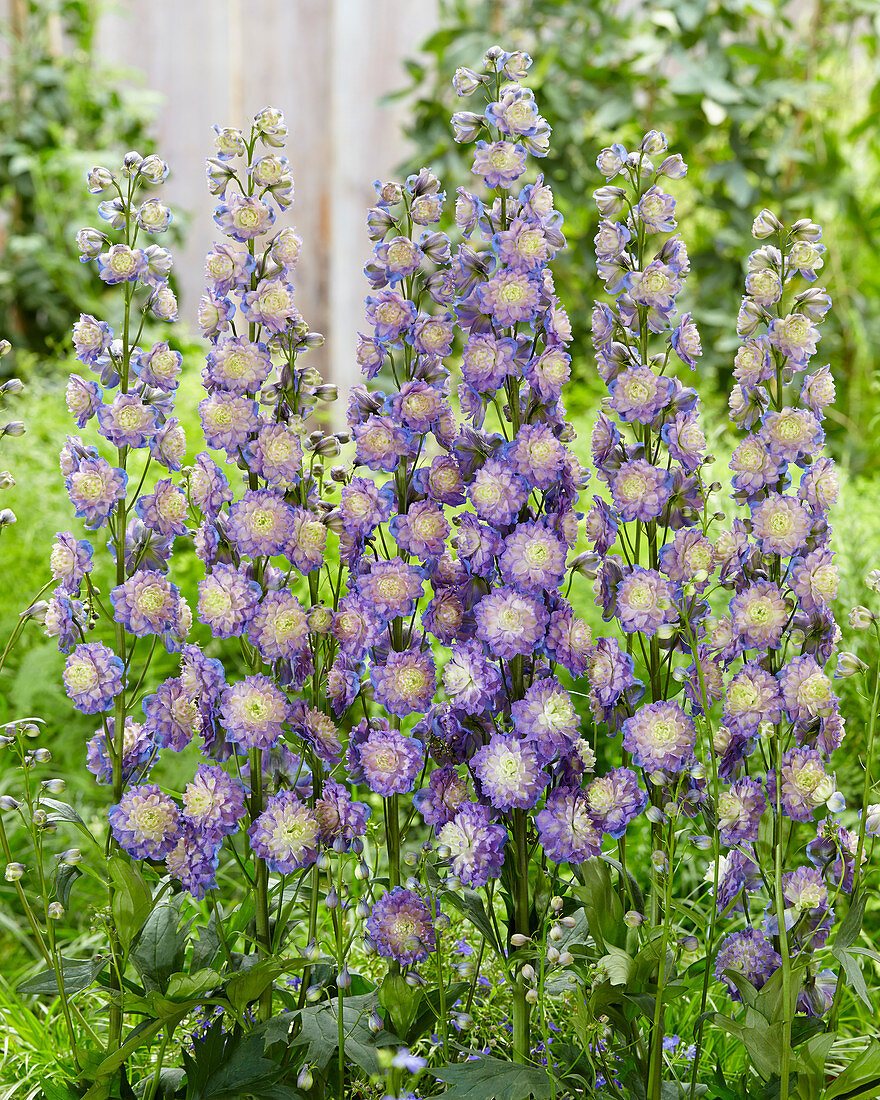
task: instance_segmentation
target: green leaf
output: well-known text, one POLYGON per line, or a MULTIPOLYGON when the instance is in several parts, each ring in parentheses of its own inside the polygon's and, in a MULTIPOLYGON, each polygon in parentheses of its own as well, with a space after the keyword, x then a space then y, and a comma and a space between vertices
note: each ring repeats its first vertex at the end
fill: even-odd
POLYGON ((274 958, 268 958, 259 961, 248 969, 234 974, 228 981, 226 988, 226 995, 233 1006, 239 1011, 243 1010, 247 1005, 257 1000, 279 975, 288 968, 282 960, 274 958))
POLYGON ((98 844, 95 838, 78 813, 68 803, 48 797, 41 797, 41 805, 49 810, 48 820, 52 823, 63 822, 71 823, 77 826, 78 830, 94 844, 98 844))
POLYGON ((613 986, 626 986, 633 972, 634 966, 634 960, 627 952, 619 948, 609 945, 608 952, 598 960, 598 968, 613 986))
MULTIPOLYGON (((68 995, 84 990, 90 986, 106 964, 106 956, 97 955, 90 960, 82 960, 60 959, 63 988, 68 995)), ((40 996, 44 995, 57 996, 59 989, 55 969, 48 969, 22 982, 16 987, 18 993, 23 996, 40 996)))
POLYGON ((747 1007, 744 1021, 734 1020, 719 1013, 713 1013, 709 1018, 726 1032, 742 1042, 757 1072, 766 1080, 779 1073, 784 1030, 782 1021, 770 1023, 757 1011, 747 1007))
POLYGON ((552 1079, 544 1069, 507 1062, 491 1057, 483 1056, 477 1060, 429 1071, 432 1075, 450 1086, 442 1095, 447 1100, 523 1100, 527 1097, 544 1100, 552 1095, 552 1079))
POLYGON ((107 862, 108 871, 114 886, 112 909, 116 928, 123 947, 127 952, 135 937, 144 925, 152 908, 152 895, 144 880, 140 870, 125 857, 119 854, 110 856, 107 862))
POLYGON ((495 932, 482 900, 474 891, 464 888, 458 891, 443 891, 440 900, 456 909, 477 929, 499 956, 503 957, 503 952, 495 934, 495 932))
MULTIPOLYGON (((366 1021, 377 1004, 375 993, 343 999, 343 1026, 346 1058, 354 1062, 366 1073, 372 1075, 380 1072, 377 1050, 382 1047, 399 1046, 402 1040, 396 1035, 383 1029, 373 1034, 366 1021)), ((305 1060, 322 1071, 338 1048, 338 1031, 337 1000, 306 1007, 299 1011, 301 1030, 291 1043, 296 1046, 306 1045, 305 1060)))
POLYGON ((619 946, 625 936, 626 928, 622 921, 623 913, 621 903, 613 887, 608 867, 604 861, 596 857, 592 857, 580 866, 580 885, 576 887, 574 892, 583 905, 590 932, 600 951, 607 953, 607 943, 619 946))
POLYGON ((844 1097, 848 1100, 874 1100, 880 1092, 880 1043, 873 1039, 864 1052, 856 1056, 854 1060, 826 1089, 823 1100, 833 1100, 844 1097))
POLYGON ((131 953, 131 958, 148 990, 164 991, 172 974, 182 969, 184 951, 188 936, 188 924, 179 929, 179 902, 165 902, 156 906, 150 914, 140 933, 136 944, 131 953))
POLYGON ((874 1007, 858 960, 854 952, 849 950, 858 938, 862 927, 867 899, 867 894, 860 894, 852 903, 846 917, 840 927, 831 948, 832 954, 842 966, 852 989, 859 998, 870 1010, 874 1007))
POLYGON ((68 908, 70 893, 73 885, 78 878, 83 874, 75 865, 61 863, 56 877, 55 890, 57 899, 64 908, 68 908))
POLYGON ((423 992, 420 988, 409 986, 402 974, 389 973, 385 977, 378 991, 378 1000, 385 1014, 390 1021, 394 1031, 403 1038, 407 1038, 410 1028, 417 1016, 423 999, 423 992))
POLYGON ((176 973, 171 975, 167 986, 166 995, 169 1000, 179 1000, 190 999, 222 984, 223 978, 220 972, 209 968, 201 968, 191 973, 176 973))
POLYGON ((197 937, 193 944, 192 963, 192 969, 198 970, 211 965, 217 957, 221 947, 221 941, 217 931, 216 912, 212 912, 207 925, 197 927, 197 937))

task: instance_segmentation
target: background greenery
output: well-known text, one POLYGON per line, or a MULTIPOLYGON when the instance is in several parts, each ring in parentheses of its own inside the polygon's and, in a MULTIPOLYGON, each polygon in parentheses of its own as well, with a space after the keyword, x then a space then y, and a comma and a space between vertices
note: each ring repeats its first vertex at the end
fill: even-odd
POLYGON ((3 92, 0 98, 0 209, 4 214, 0 242, 0 332, 18 348, 27 348, 43 356, 69 344, 70 322, 81 312, 98 312, 103 291, 93 265, 81 265, 73 241, 78 228, 95 222, 94 202, 84 189, 85 173, 93 164, 119 160, 122 153, 133 148, 145 154, 153 149, 148 133, 158 98, 152 93, 122 86, 120 73, 99 60, 94 44, 101 5, 95 0, 14 0, 0 32, 5 58, 3 92))

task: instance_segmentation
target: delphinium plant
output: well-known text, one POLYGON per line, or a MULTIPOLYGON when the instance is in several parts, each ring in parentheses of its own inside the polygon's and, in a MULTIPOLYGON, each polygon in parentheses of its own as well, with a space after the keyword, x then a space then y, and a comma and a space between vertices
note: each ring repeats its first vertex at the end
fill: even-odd
MULTIPOLYGON (((492 47, 479 70, 459 70, 454 87, 474 108, 453 116, 455 139, 473 148, 478 191, 458 190, 455 241, 437 230, 446 196, 430 170, 376 186, 366 319, 356 353, 367 382, 350 393, 347 432, 331 432, 325 407, 336 393, 301 356, 321 342, 296 309, 292 279, 303 241, 282 219, 293 198, 282 113, 267 107, 247 131, 219 127, 207 175, 217 229, 197 318, 208 344, 199 414, 208 448, 190 461, 173 405, 184 362, 153 326, 176 316, 167 250, 142 238, 167 228, 171 211, 144 191, 168 174, 161 159, 128 154, 119 174, 98 167, 88 177, 109 229, 80 231, 80 252, 123 297, 118 325, 83 316, 73 333, 79 360, 100 378, 71 376, 67 400, 80 432, 95 422, 97 440, 68 437, 60 457, 71 501, 93 540, 60 532, 51 551, 52 596, 29 607, 67 656, 63 679, 76 709, 99 722, 85 759, 112 804, 93 826, 58 798, 64 781, 37 770, 52 754, 29 745, 35 720, 8 723, 4 740, 24 772, 23 791, 0 806, 34 841, 32 862, 13 860, 8 823, 0 831, 10 881, 46 967, 19 990, 56 1001, 71 1047, 54 1100, 331 1096, 436 1094, 445 1082, 452 1097, 818 1097, 835 1068, 835 1032, 847 987, 870 1001, 854 947, 866 905, 866 860, 880 825, 872 766, 878 697, 874 682, 861 817, 846 807, 828 763, 845 730, 827 667, 841 639, 831 609, 837 582, 828 515, 837 491, 833 464, 822 452, 822 418, 835 393, 828 367, 809 368, 830 296, 812 284, 824 257, 817 226, 759 214, 740 317, 731 416, 746 436, 734 447, 729 487, 713 481, 697 395, 700 335, 678 303, 690 267, 668 188, 687 168, 655 130, 632 153, 617 144, 599 154, 597 264, 612 300, 595 306, 592 342, 606 396, 591 435, 592 475, 578 460, 563 400, 574 345, 549 265, 566 243, 551 191, 537 169, 551 137, 526 81, 531 59, 492 47), (55 929, 88 885, 101 894, 92 925, 105 950, 67 957, 55 929), (191 540, 201 566, 193 611, 169 577, 179 540, 191 540), (73 828, 84 846, 52 856, 46 839, 73 828), (478 1013, 494 1013, 486 1047, 468 1038, 478 1013), (472 963, 457 962, 451 935, 474 934, 472 963), (592 602, 608 627, 594 633, 576 609, 592 602)), ((869 1097, 876 1046, 825 1095, 869 1097)), ((838 674, 865 675, 860 659, 840 653, 838 674)), ((875 613, 858 607, 852 626, 878 631, 875 613)))
MULTIPOLYGON (((737 332, 744 341, 736 356, 731 417, 749 433, 733 452, 729 523, 712 499, 721 484, 707 484, 706 438, 698 422, 696 394, 673 377, 673 365, 696 368, 702 348, 689 314, 675 314, 675 301, 688 270, 685 248, 677 235, 652 248, 654 235, 675 229, 674 200, 661 189, 662 177, 681 178, 686 167, 652 131, 634 154, 618 146, 602 151, 597 166, 610 182, 595 194, 602 219, 596 239, 598 267, 616 301, 594 308, 594 347, 610 396, 593 432, 593 460, 611 499, 596 497, 586 530, 603 560, 597 590, 606 620, 618 622, 625 644, 599 640, 614 653, 588 671, 595 717, 612 733, 621 730, 622 764, 639 766, 649 795, 652 868, 646 906, 626 913, 641 946, 631 972, 605 982, 606 1012, 613 1029, 621 1072, 610 1093, 640 1076, 651 1100, 664 1092, 666 1019, 690 974, 701 985, 689 1088, 698 1095, 706 1018, 741 1039, 756 1071, 787 1097, 801 1074, 820 1073, 833 1037, 800 1018, 833 1015, 847 974, 860 994, 865 984, 847 949, 859 933, 858 885, 867 825, 852 833, 840 820, 845 805, 827 761, 843 740, 844 724, 826 667, 841 637, 830 607, 838 589, 828 514, 838 492, 833 463, 822 451, 824 410, 835 398, 829 367, 808 371, 830 299, 825 289, 811 286, 822 263, 821 229, 804 218, 787 228, 767 210, 755 220, 754 236, 773 240, 752 252, 737 332), (706 876, 711 908, 708 920, 682 895, 695 890, 688 868, 704 849, 713 853, 706 876), (716 1011, 716 981, 749 1007, 744 1021, 716 1011), (644 992, 642 1039, 609 983, 625 997, 644 992), (849 916, 830 954, 826 950, 840 896, 849 896, 849 916), (728 921, 740 921, 740 930, 721 933, 728 921), (601 698, 608 684, 615 684, 614 700, 601 698), (650 157, 665 156, 656 170, 650 157)), ((619 863, 626 867, 624 838, 619 863)))

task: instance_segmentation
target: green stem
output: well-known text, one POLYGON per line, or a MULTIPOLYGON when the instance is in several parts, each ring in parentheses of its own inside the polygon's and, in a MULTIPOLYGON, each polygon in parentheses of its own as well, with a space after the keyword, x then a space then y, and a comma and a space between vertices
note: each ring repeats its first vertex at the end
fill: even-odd
MULTIPOLYGON (((257 947, 261 959, 267 958, 271 953, 268 888, 268 870, 265 860, 255 855, 255 915, 257 947)), ((253 748, 250 752, 250 784, 251 788, 250 811, 251 822, 256 821, 263 809, 263 779, 261 753, 259 749, 253 748)), ((261 1021, 268 1020, 272 1014, 272 987, 271 983, 260 996, 258 1014, 261 1021)))
MULTIPOLYGON (((527 824, 525 812, 516 808, 513 812, 513 840, 516 863, 516 876, 514 902, 514 931, 525 936, 529 936, 529 909, 530 905, 528 867, 527 824)), ((530 1005, 526 997, 527 987, 520 969, 516 976, 513 994, 513 1057, 516 1062, 523 1064, 529 1063, 531 1054, 530 1031, 530 1005)))

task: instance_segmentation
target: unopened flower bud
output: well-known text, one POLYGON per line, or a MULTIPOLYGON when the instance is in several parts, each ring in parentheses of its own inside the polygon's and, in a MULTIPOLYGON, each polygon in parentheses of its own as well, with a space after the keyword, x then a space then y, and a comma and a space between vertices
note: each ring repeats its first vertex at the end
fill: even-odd
POLYGON ((865 578, 865 582, 868 587, 876 593, 880 593, 880 569, 874 569, 869 572, 865 578))
POLYGON ((550 930, 548 934, 548 939, 552 942, 558 942, 564 937, 564 933, 561 927, 556 923, 550 930))
POLYGON ((339 898, 335 886, 329 891, 325 899, 325 906, 331 910, 338 907, 339 903, 339 898))
POLYGON ((848 651, 839 652, 835 674, 836 678, 846 678, 856 674, 865 672, 868 668, 867 664, 861 660, 853 653, 848 651))
POLYGON ((665 871, 667 867, 667 858, 664 852, 660 850, 654 850, 651 855, 651 864, 654 869, 659 872, 665 871))
POLYGON ((47 812, 43 808, 38 808, 33 811, 32 818, 33 823, 36 827, 41 828, 46 825, 48 818, 47 812))
POLYGON ((43 787, 46 792, 54 796, 62 794, 66 788, 65 780, 58 778, 48 780, 43 783, 43 787))
POLYGON ((306 996, 307 1001, 314 1003, 321 999, 323 992, 323 986, 320 984, 314 984, 307 989, 306 996))
POLYGON ((783 224, 773 212, 765 208, 757 216, 754 220, 752 227, 752 235, 757 239, 763 239, 771 236, 784 228, 783 224))
POLYGON ((724 753, 729 745, 731 738, 731 731, 725 726, 720 726, 713 737, 713 747, 717 755, 720 755, 724 753))
POLYGON ((352 978, 347 966, 343 966, 342 970, 337 974, 337 987, 344 990, 351 988, 352 982, 352 978))
POLYGON ((866 831, 869 836, 876 836, 880 831, 880 804, 872 804, 867 807, 865 817, 866 831))
POLYGON ((834 814, 843 812, 846 807, 846 803, 844 795, 839 791, 835 791, 826 801, 826 805, 830 813, 834 814))
POLYGON ((23 382, 18 378, 10 378, 0 386, 0 394, 4 395, 13 395, 22 392, 24 388, 23 382))
POLYGON ((359 881, 365 881, 369 878, 370 870, 367 864, 363 862, 359 862, 355 868, 354 874, 356 879, 359 881))
POLYGON ((792 225, 790 232, 792 241, 808 242, 814 243, 820 240, 822 235, 822 230, 820 226, 807 218, 797 219, 792 225))
POLYGON ((559 950, 553 946, 548 946, 547 951, 547 957, 549 962, 554 964, 559 961, 560 954, 559 950))
POLYGON ((655 156, 665 152, 668 147, 668 140, 665 134, 657 130, 649 130, 644 136, 640 145, 640 150, 650 156, 655 156))
POLYGON ((308 1063, 304 1063, 297 1078, 297 1087, 303 1091, 308 1091, 313 1087, 314 1079, 310 1067, 308 1063))
POLYGON ((690 842, 699 850, 706 851, 711 849, 713 845, 713 842, 711 837, 705 834, 698 834, 690 836, 690 842))
POLYGON ((25 872, 25 864, 14 862, 6 865, 5 872, 5 879, 9 882, 14 882, 20 880, 23 876, 25 872))
POLYGON ((0 429, 0 435, 19 436, 24 435, 26 428, 23 421, 10 421, 0 429))
POLYGON ((635 910, 629 910, 624 915, 623 920, 627 927, 636 928, 640 926, 644 921, 644 916, 635 910))
POLYGON ((8 489, 15 485, 15 480, 11 472, 3 469, 0 473, 0 490, 8 489))
POLYGON ((649 805, 645 811, 645 815, 649 821, 655 824, 663 824, 665 821, 665 817, 662 810, 658 806, 649 805))
POLYGON ((56 901, 49 904, 47 911, 48 918, 55 920, 60 919, 64 916, 65 910, 63 905, 60 902, 56 901))
POLYGON ((138 168, 143 160, 142 155, 138 152, 133 150, 126 153, 123 160, 123 174, 130 177, 138 168))
POLYGON ((169 173, 169 166, 162 158, 155 154, 150 154, 140 162, 138 169, 138 174, 152 184, 161 184, 167 177, 169 173))
POLYGON ((0 810, 5 810, 5 811, 18 809, 20 807, 21 803, 13 797, 9 795, 0 796, 0 810))
POLYGON ((681 941, 681 945, 683 950, 690 953, 696 952, 699 948, 699 942, 696 936, 686 936, 681 941))
POLYGON ((7 508, 0 510, 0 528, 12 525, 17 522, 17 518, 15 514, 11 509, 7 508))
POLYGON ((383 1029, 384 1025, 382 1018, 376 1009, 373 1009, 367 1021, 370 1032, 377 1033, 383 1029))
POLYGON ((42 763, 47 763, 51 761, 51 751, 44 747, 41 747, 34 751, 34 757, 37 762, 42 763))
POLYGON ((514 933, 511 937, 511 944, 515 947, 520 947, 530 942, 530 937, 527 936, 521 933, 514 933))
POLYGON ((534 968, 530 963, 526 963, 521 968, 520 973, 523 979, 530 982, 535 980, 536 976, 534 968))
POLYGON ((71 848, 62 853, 60 858, 63 863, 70 866, 74 866, 78 864, 82 861, 82 853, 80 849, 76 848, 71 848))
POLYGON ((860 605, 851 609, 849 616, 849 623, 852 628, 858 630, 866 630, 870 628, 875 620, 874 614, 866 607, 860 605))
POLYGON ((92 194, 100 194, 113 186, 114 176, 107 168, 98 166, 91 168, 87 174, 87 189, 92 194))
POLYGON ((426 982, 420 975, 412 971, 407 973, 405 980, 408 985, 414 988, 419 988, 425 986, 426 982))
POLYGON ((531 988, 526 991, 525 998, 528 1003, 533 1004, 537 1003, 539 996, 537 989, 531 988))
POLYGON ((315 605, 310 609, 308 617, 308 626, 310 631, 321 634, 327 634, 331 630, 333 619, 333 613, 332 608, 322 605, 315 605))

